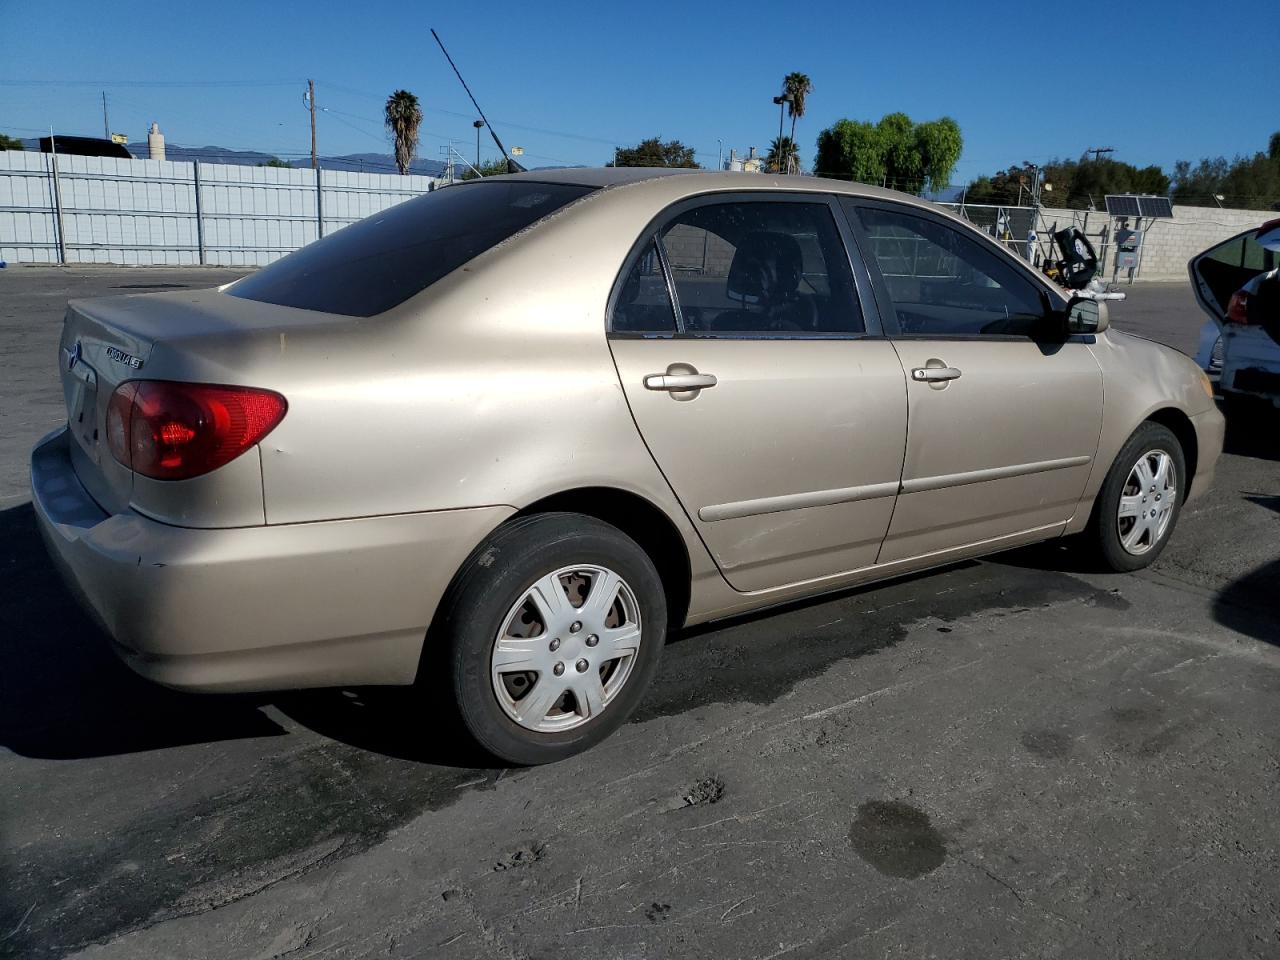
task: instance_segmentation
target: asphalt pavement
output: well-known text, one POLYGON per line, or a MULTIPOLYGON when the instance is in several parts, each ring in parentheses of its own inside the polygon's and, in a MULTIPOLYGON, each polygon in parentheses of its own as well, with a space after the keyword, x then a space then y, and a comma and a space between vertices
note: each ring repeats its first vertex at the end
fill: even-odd
MULTIPOLYGON (((547 768, 491 769, 441 733, 431 706, 410 690, 335 690, 254 697, 187 696, 150 685, 119 665, 56 578, 38 538, 25 485, 29 447, 64 417, 54 364, 60 317, 67 297, 221 283, 237 274, 216 270, 11 268, 0 272, 0 936, 0 957, 189 958, 458 958, 1181 957, 1280 956, 1280 621, 1280 443, 1275 419, 1232 423, 1215 489, 1185 510, 1170 547, 1152 569, 1128 576, 1093 574, 1057 543, 673 635, 653 690, 632 722, 592 752, 547 768)), ((1111 312, 1114 324, 1193 352, 1202 318, 1185 284, 1139 284, 1111 312)))

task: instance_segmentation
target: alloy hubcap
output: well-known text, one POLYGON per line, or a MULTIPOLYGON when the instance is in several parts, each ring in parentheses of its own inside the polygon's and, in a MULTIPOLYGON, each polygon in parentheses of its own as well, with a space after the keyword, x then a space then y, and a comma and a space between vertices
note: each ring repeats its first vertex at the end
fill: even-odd
POLYGON ((642 634, 638 604, 629 585, 611 570, 594 565, 564 567, 539 579, 526 590, 509 611, 494 642, 491 663, 492 686, 500 706, 509 718, 528 730, 547 733, 572 729, 600 715, 627 682, 635 663, 642 634))
POLYGON ((1132 468, 1122 490, 1117 518, 1120 541, 1124 549, 1133 556, 1145 554, 1158 544, 1168 530, 1176 500, 1176 470, 1172 459, 1166 451, 1156 449, 1144 453, 1132 468))

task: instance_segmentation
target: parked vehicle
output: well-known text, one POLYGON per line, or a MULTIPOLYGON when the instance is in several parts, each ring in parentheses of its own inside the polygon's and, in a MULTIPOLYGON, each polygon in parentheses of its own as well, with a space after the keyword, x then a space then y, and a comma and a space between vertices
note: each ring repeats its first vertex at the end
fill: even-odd
POLYGON ((125 145, 117 143, 110 139, 79 136, 58 135, 55 137, 41 137, 38 141, 40 151, 44 153, 55 152, 62 155, 109 157, 132 160, 132 156, 125 145))
POLYGON ((1226 240, 1192 258, 1188 266, 1197 300, 1210 318, 1202 330, 1197 361, 1205 370, 1219 375, 1219 388, 1227 405, 1260 400, 1280 407, 1280 218, 1226 240))
POLYGON ((996 242, 927 202, 868 186, 809 178, 625 169, 536 172, 472 181, 394 206, 221 289, 72 301, 65 318, 60 357, 69 424, 41 441, 31 458, 35 508, 53 556, 130 667, 166 685, 204 691, 438 682, 480 745, 517 764, 553 761, 597 743, 626 719, 655 673, 667 630, 1064 535, 1077 535, 1113 570, 1138 570, 1161 554, 1184 502, 1211 484, 1224 430, 1205 375, 1177 351, 1109 329, 1105 303, 1066 296, 996 242))

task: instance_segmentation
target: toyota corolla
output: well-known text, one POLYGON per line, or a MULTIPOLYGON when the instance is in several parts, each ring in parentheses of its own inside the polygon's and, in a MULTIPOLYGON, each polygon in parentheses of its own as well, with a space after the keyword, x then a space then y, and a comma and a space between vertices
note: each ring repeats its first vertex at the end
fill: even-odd
POLYGON ((1167 544, 1183 504, 1211 484, 1224 428, 1203 372, 1177 351, 1109 329, 1104 304, 1066 296, 987 236, 925 202, 872 187, 800 177, 615 169, 538 172, 469 182, 394 206, 223 288, 78 301, 69 304, 58 356, 69 422, 33 450, 32 478, 39 523, 58 566, 131 668, 173 688, 224 691, 367 684, 440 684, 478 744, 508 763, 555 761, 598 742, 628 717, 656 671, 667 630, 1068 534, 1114 571, 1149 565, 1167 544))

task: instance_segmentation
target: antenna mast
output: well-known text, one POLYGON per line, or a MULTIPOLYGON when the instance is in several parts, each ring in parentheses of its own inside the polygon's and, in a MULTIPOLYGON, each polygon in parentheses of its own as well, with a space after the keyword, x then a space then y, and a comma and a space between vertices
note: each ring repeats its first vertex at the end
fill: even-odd
POLYGON ((482 110, 435 30, 431 27, 430 31, 475 107, 481 118, 487 126, 496 145, 506 160, 508 173, 525 172, 525 168, 509 156, 506 149, 482 110))

